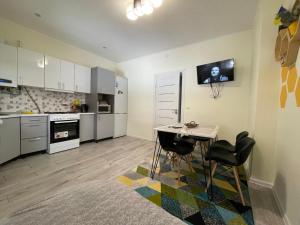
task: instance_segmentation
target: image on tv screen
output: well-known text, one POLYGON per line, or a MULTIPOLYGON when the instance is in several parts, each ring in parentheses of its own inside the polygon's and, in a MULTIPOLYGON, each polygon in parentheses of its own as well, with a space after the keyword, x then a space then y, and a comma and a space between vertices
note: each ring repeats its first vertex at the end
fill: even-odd
POLYGON ((197 72, 198 84, 207 84, 232 81, 234 80, 234 59, 229 59, 227 60, 221 61, 203 65, 197 66, 197 72))

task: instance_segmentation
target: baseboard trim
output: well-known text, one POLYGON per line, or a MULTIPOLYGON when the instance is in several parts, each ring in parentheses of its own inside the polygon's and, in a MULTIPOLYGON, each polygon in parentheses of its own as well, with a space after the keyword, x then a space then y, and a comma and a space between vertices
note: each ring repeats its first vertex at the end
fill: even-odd
POLYGON ((273 189, 273 183, 268 182, 252 177, 250 177, 249 182, 252 183, 268 188, 273 189))
POLYGON ((279 212, 283 220, 285 225, 292 225, 283 209, 283 208, 278 197, 277 193, 274 189, 274 187, 273 183, 268 182, 252 177, 250 177, 249 182, 267 188, 271 189, 273 195, 278 209, 279 209, 279 212))
POLYGON ((272 192, 277 206, 282 217, 285 225, 292 225, 283 209, 282 205, 280 201, 276 191, 275 192, 274 188, 272 188, 272 192))

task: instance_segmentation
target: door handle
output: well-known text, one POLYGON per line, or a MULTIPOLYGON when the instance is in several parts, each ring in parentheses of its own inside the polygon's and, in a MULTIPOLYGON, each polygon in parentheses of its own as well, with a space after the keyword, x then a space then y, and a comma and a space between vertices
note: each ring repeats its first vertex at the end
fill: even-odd
POLYGON ((177 116, 178 113, 178 110, 176 109, 175 108, 174 112, 177 116))
POLYGON ((37 141, 41 140, 41 138, 32 138, 34 139, 29 139, 30 142, 37 141))

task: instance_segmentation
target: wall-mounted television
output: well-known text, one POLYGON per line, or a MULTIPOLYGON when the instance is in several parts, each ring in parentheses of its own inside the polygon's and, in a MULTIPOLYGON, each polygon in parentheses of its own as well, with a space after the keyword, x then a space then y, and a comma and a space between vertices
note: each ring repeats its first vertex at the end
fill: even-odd
POLYGON ((198 83, 199 85, 204 84, 208 84, 224 82, 234 81, 234 63, 235 65, 234 59, 227 59, 229 60, 225 60, 207 64, 203 65, 197 66, 197 73, 198 83))

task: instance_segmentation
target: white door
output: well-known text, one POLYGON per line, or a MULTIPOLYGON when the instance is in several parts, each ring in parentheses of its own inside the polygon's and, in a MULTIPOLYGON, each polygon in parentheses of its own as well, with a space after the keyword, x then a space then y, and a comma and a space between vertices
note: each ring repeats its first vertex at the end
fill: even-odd
POLYGON ((45 59, 45 87, 46 89, 61 90, 62 88, 60 72, 60 60, 56 58, 48 56, 46 56, 45 59))
POLYGON ((60 60, 61 64, 60 72, 61 76, 61 89, 64 91, 69 91, 73 92, 74 90, 74 80, 75 76, 74 71, 74 63, 68 62, 69 61, 60 60))
POLYGON ((45 86, 44 83, 44 56, 43 54, 28 50, 27 49, 19 48, 18 51, 18 84, 21 85, 27 86, 38 87, 42 88, 45 86))
POLYGON ((115 120, 114 125, 115 123, 114 132, 114 136, 115 138, 119 137, 124 136, 127 134, 127 119, 128 115, 126 114, 115 114, 115 120))
POLYGON ((156 76, 155 97, 155 122, 154 126, 156 127, 174 124, 180 122, 181 104, 181 72, 173 72, 171 73, 167 73, 156 76))
POLYGON ((0 43, 0 86, 4 86, 17 87, 17 49, 18 48, 3 44, 0 43), (5 80, 9 80, 9 82, 5 81, 2 82, 1 79, 5 80))
POLYGON ((127 79, 123 77, 118 76, 116 77, 115 100, 115 113, 127 113, 128 111, 128 81, 127 79))
POLYGON ((87 93, 91 93, 91 68, 75 64, 75 90, 76 92, 87 93))

